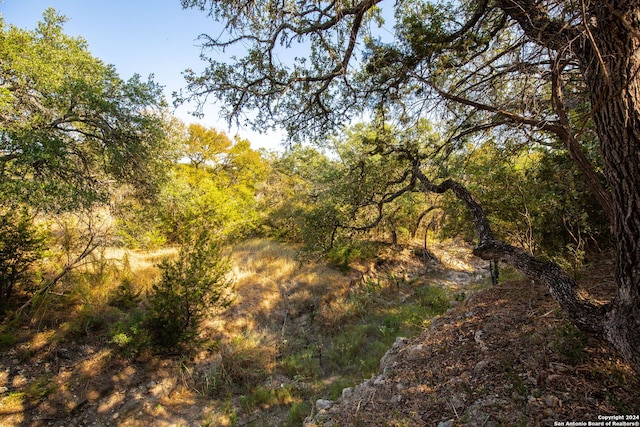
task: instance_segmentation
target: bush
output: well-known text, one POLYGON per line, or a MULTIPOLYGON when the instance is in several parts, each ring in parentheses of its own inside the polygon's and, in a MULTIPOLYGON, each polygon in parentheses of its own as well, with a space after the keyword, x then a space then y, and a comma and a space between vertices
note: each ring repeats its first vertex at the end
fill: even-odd
POLYGON ((417 301, 420 306, 428 309, 435 315, 444 313, 449 307, 449 296, 445 290, 437 286, 425 286, 416 290, 417 301))
POLYGON ((108 304, 123 310, 129 310, 139 305, 140 301, 140 291, 136 291, 134 284, 131 279, 124 277, 113 295, 109 299, 108 304))
POLYGON ((0 208, 0 313, 4 310, 15 289, 16 284, 27 282, 31 265, 40 258, 44 250, 45 237, 36 227, 25 209, 10 207, 8 209, 0 208))
POLYGON ((148 331, 144 327, 145 315, 140 309, 134 309, 122 319, 111 326, 109 330, 109 342, 120 350, 125 356, 134 358, 143 354, 151 347, 150 339, 148 331))
POLYGON ((154 344, 161 350, 172 350, 185 345, 197 337, 197 328, 209 309, 216 307, 226 307, 231 301, 230 292, 233 284, 228 277, 230 269, 227 260, 222 258, 220 246, 205 232, 200 232, 192 241, 184 246, 175 260, 165 260, 158 266, 161 270, 161 278, 153 286, 149 299, 150 309, 147 326, 154 344))

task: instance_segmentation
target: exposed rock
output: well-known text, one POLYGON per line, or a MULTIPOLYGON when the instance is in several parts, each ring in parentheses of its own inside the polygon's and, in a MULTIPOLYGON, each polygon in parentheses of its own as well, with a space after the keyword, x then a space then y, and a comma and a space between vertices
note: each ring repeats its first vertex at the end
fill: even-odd
POLYGON ((334 403, 333 401, 329 400, 322 399, 318 399, 315 404, 318 411, 323 411, 329 409, 334 403))
POLYGON ((412 360, 415 360, 423 357, 423 354, 425 350, 425 348, 423 344, 416 344, 418 345, 413 345, 406 347, 405 351, 406 353, 406 357, 412 360))
POLYGON ((353 388, 351 387, 349 387, 342 390, 341 397, 343 399, 347 399, 351 396, 353 392, 353 388))
POLYGON ((550 408, 555 408, 561 406, 561 401, 558 397, 551 395, 547 395, 543 397, 545 404, 550 408))
POLYGON ((491 365, 491 361, 488 359, 484 359, 480 361, 474 366, 474 373, 479 373, 486 369, 491 365))
POLYGON ((404 337, 397 337, 391 349, 387 351, 380 361, 380 372, 385 373, 393 367, 396 360, 401 349, 405 347, 408 343, 408 339, 404 337))
POLYGON ((466 397, 465 393, 460 392, 455 394, 449 399, 449 401, 450 405, 457 410, 462 410, 465 406, 466 397))

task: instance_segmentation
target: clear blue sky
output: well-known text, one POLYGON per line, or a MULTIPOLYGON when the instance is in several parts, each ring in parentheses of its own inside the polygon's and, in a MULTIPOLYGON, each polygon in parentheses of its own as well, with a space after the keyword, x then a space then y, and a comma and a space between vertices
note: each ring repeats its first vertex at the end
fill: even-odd
MULTIPOLYGON (((3 17, 5 24, 32 30, 48 7, 53 7, 59 13, 70 19, 65 25, 65 33, 87 39, 92 54, 107 63, 114 65, 122 78, 127 79, 137 72, 144 77, 154 73, 154 80, 165 86, 166 99, 171 103, 171 93, 185 86, 185 82, 181 74, 184 69, 191 68, 197 71, 203 69, 197 38, 202 33, 218 35, 222 25, 198 10, 183 10, 179 0, 112 0, 108 1, 76 0, 0 0, 0 13, 3 17)), ((277 148, 281 138, 275 135, 259 135, 244 129, 228 128, 225 122, 220 120, 215 105, 205 111, 205 119, 198 120, 188 114, 189 108, 181 107, 174 114, 187 123, 196 122, 225 131, 231 136, 237 134, 250 140, 253 147, 277 148)))

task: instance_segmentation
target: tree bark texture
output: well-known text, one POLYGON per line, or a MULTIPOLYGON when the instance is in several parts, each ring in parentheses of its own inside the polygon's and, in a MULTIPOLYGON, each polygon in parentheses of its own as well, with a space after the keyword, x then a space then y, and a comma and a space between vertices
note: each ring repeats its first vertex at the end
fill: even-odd
POLYGON ((591 43, 585 42, 584 49, 578 50, 584 77, 590 91, 593 117, 600 141, 605 167, 605 173, 611 193, 614 211, 613 226, 617 257, 615 274, 618 290, 604 325, 606 337, 625 358, 638 368, 640 364, 640 74, 640 5, 635 1, 623 2, 612 2, 608 7, 600 3, 592 9, 595 24, 591 30, 594 36, 591 43))
MULTIPOLYGON (((578 292, 575 282, 555 264, 536 260, 521 250, 494 240, 481 221, 475 220, 480 243, 474 252, 483 258, 502 260, 520 269, 532 277, 544 280, 553 295, 572 320, 580 329, 600 336, 610 343, 635 370, 640 373, 640 3, 636 0, 614 0, 584 3, 582 26, 568 25, 549 15, 544 2, 536 0, 498 0, 497 5, 520 25, 525 34, 535 42, 557 52, 570 52, 579 61, 583 78, 589 90, 593 119, 600 142, 608 188, 611 193, 612 225, 616 248, 615 274, 617 289, 616 297, 607 305, 592 304, 578 292)), ((466 201, 471 196, 450 184, 437 186, 425 185, 429 191, 450 189, 465 203, 473 215, 482 214, 473 203, 466 201)))

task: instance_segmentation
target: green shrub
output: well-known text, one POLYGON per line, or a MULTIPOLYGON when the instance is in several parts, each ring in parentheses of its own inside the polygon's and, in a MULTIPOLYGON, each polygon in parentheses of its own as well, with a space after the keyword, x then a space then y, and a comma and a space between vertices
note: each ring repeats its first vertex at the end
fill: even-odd
POLYGON ((148 331, 144 327, 146 319, 145 313, 139 309, 135 309, 123 319, 115 323, 109 330, 109 342, 118 348, 123 355, 130 357, 137 357, 151 347, 151 338, 148 331))
POLYGON ((131 309, 137 306, 140 302, 140 291, 136 291, 134 284, 130 278, 124 278, 113 295, 109 298, 109 305, 125 310, 131 309))
POLYGON ((587 356, 586 349, 588 342, 588 337, 566 319, 565 322, 557 329, 557 338, 552 342, 552 346, 566 358, 571 364, 578 364, 584 360, 587 356))
POLYGON ((353 262, 375 258, 380 248, 379 247, 379 243, 361 240, 342 240, 333 243, 335 244, 326 252, 326 257, 329 262, 339 268, 346 268, 353 262))
POLYGON ((200 232, 192 241, 184 246, 175 260, 165 260, 158 266, 161 270, 161 278, 153 285, 149 300, 150 310, 147 325, 154 343, 160 349, 164 351, 187 345, 197 337, 197 328, 209 309, 216 307, 226 307, 231 301, 230 292, 233 284, 228 277, 230 269, 227 260, 222 258, 220 246, 205 232, 200 232))
POLYGON ((436 286, 426 286, 417 289, 416 293, 417 301, 419 305, 428 309, 435 315, 444 313, 449 307, 449 296, 445 290, 436 286))
POLYGON ((107 331, 109 326, 115 322, 120 318, 120 312, 116 308, 108 306, 102 305, 82 304, 75 315, 68 320, 66 334, 69 334, 69 338, 75 338, 94 337, 107 331))
POLYGON ((2 325, 0 327, 0 351, 3 351, 12 347, 18 342, 18 338, 14 331, 6 330, 9 329, 2 325))
POLYGON ((29 271, 33 263, 42 256, 45 246, 45 238, 43 233, 35 226, 31 217, 26 209, 21 209, 14 206, 0 208, 0 313, 6 309, 9 300, 13 295, 16 285, 28 283, 29 277, 29 271))
POLYGON ((288 384, 277 387, 272 387, 258 386, 252 390, 250 394, 241 397, 241 405, 247 410, 254 410, 257 408, 268 409, 269 407, 276 406, 289 405, 298 399, 298 391, 295 386, 288 384))
POLYGON ((285 427, 291 427, 303 425, 305 418, 311 414, 313 409, 312 405, 306 401, 301 402, 293 403, 287 415, 285 427))
POLYGON ((51 373, 46 373, 31 380, 25 389, 24 396, 25 400, 32 404, 36 404, 37 403, 55 391, 57 387, 55 380, 55 376, 51 373))

